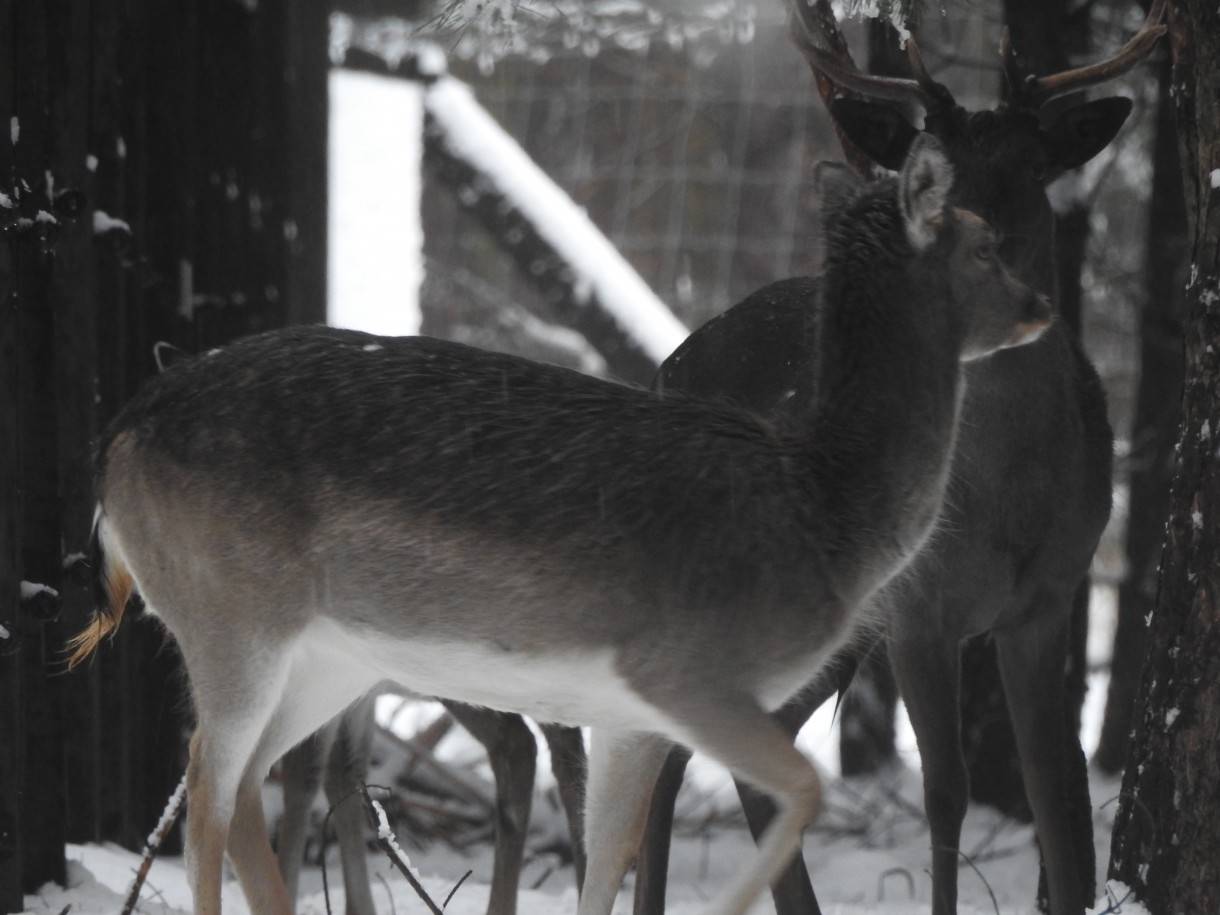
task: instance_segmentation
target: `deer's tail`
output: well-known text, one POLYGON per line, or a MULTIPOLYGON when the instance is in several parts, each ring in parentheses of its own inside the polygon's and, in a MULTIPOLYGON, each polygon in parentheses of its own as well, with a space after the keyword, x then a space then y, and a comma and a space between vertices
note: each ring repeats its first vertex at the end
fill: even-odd
POLYGON ((135 586, 130 571, 116 551, 107 552, 104 547, 102 527, 105 522, 104 512, 99 504, 95 516, 89 544, 90 564, 92 569, 95 609, 92 619, 85 629, 68 641, 66 649, 69 653, 66 664, 70 670, 89 656, 103 639, 113 634, 121 622, 125 608, 135 586))

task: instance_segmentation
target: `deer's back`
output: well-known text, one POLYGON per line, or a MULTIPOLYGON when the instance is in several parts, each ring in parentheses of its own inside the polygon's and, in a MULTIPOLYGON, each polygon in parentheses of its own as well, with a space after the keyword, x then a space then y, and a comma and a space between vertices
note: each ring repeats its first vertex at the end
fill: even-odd
POLYGON ((100 455, 102 506, 150 603, 176 633, 195 622, 171 618, 187 590, 223 569, 249 593, 289 609, 297 626, 336 615, 360 628, 523 651, 556 645, 604 647, 647 636, 663 651, 685 640, 705 640, 708 656, 731 657, 756 638, 767 616, 809 636, 799 645, 764 646, 757 657, 776 652, 807 663, 809 646, 823 644, 840 611, 821 577, 821 550, 833 525, 819 515, 817 482, 803 472, 800 441, 738 411, 591 379, 571 372, 425 338, 386 339, 320 328, 271 333, 195 359, 156 378, 115 421, 100 455))

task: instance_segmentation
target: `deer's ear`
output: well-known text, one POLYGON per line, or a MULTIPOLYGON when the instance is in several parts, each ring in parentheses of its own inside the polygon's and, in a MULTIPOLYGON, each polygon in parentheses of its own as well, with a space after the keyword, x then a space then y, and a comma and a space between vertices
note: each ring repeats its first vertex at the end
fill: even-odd
POLYGON ((1132 100, 1121 97, 1109 97, 1081 103, 1063 111, 1042 130, 1044 144, 1050 161, 1056 169, 1065 171, 1075 168, 1089 161, 1112 141, 1132 110, 1132 100))
POLYGON ((944 219, 945 206, 954 178, 953 168, 944 149, 938 140, 928 134, 920 134, 912 145, 899 177, 899 200, 908 239, 917 252, 922 251, 932 244, 944 219))
POLYGON ((872 102, 848 98, 834 99, 830 106, 830 113, 843 132, 862 152, 875 162, 892 171, 900 170, 911 146, 919 132, 901 112, 888 106, 872 102))
POLYGON ((190 354, 166 341, 157 341, 153 347, 153 355, 159 372, 164 372, 173 366, 187 359, 190 354))

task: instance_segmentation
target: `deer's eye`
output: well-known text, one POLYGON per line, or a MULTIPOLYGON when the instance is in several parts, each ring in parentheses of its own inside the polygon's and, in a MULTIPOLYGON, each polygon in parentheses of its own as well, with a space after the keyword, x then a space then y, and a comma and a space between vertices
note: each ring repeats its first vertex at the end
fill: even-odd
POLYGON ((993 242, 986 242, 979 245, 976 250, 976 257, 981 260, 988 261, 995 259, 997 255, 997 245, 993 242))

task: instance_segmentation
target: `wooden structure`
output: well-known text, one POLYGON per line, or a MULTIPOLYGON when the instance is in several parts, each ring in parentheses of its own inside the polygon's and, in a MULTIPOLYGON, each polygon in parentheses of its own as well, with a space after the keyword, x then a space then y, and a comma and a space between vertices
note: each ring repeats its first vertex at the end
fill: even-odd
POLYGON ((153 366, 151 345, 162 338, 193 351, 263 327, 325 319, 327 8, 319 3, 157 2, 25 3, 2 0, 0 4, 0 513, 0 912, 22 911, 22 893, 64 876, 64 841, 111 840, 137 845, 180 774, 184 703, 166 684, 175 663, 153 627, 132 626, 89 668, 64 677, 60 654, 65 638, 80 627, 91 607, 86 551, 92 512, 91 445, 95 432, 153 366))

